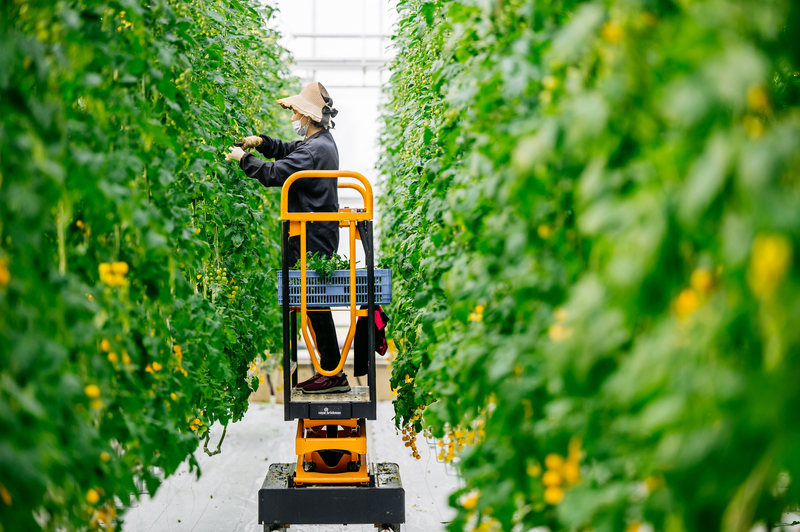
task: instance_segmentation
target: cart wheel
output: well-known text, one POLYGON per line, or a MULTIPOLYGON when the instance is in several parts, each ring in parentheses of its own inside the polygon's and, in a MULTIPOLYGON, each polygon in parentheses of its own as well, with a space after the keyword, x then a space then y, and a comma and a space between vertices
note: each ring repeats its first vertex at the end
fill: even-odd
POLYGON ((271 532, 281 530, 281 531, 285 530, 285 526, 284 525, 276 524, 271 524, 269 525, 265 524, 264 527, 264 532, 271 532))
POLYGON ((383 531, 400 532, 400 524, 398 523, 386 523, 382 524, 378 527, 381 532, 383 531))

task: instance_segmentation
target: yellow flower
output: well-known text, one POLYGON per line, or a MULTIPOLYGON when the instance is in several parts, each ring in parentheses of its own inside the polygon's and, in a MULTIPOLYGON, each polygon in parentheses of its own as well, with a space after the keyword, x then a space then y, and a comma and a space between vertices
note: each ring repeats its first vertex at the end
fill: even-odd
MULTIPOLYGON (((494 519, 490 519, 492 520, 482 522, 479 526, 474 529, 473 528, 473 532, 493 532, 499 530, 499 525, 498 527, 499 522, 494 519)), ((487 507, 486 509, 488 514, 491 508, 487 507)))
POLYGON ((762 121, 757 117, 746 115, 743 120, 743 126, 746 133, 750 138, 755 140, 759 138, 763 135, 764 131, 764 125, 762 121))
POLYGON ((483 305, 477 305, 467 319, 470 321, 482 321, 483 317, 483 313, 485 306, 483 305))
POLYGON ((7 259, 3 258, 0 261, 0 286, 7 286, 10 281, 10 272, 7 265, 7 259))
POLYGON ((108 524, 111 522, 111 518, 105 510, 106 509, 101 509, 97 511, 95 518, 92 523, 93 524, 101 523, 102 524, 108 524))
POLYGON ((775 293, 791 267, 792 261, 792 245, 790 240, 783 235, 773 234, 760 234, 755 238, 752 248, 751 259, 747 277, 747 281, 754 295, 763 299, 768 299, 775 293))
POLYGON ((696 292, 691 287, 683 290, 674 302, 675 311, 679 319, 684 319, 693 313, 700 305, 699 299, 696 292))
POLYGON ((476 507, 478 499, 480 495, 480 492, 476 490, 469 495, 465 498, 462 504, 463 507, 468 510, 472 510, 476 507))
POLYGON ((116 353, 112 352, 110 352, 107 356, 108 360, 113 363, 117 363, 119 360, 119 359, 116 353))
POLYGON ((536 463, 529 465, 526 469, 526 473, 531 477, 535 478, 540 476, 542 472, 542 468, 541 467, 538 463, 536 463))
POLYGON ((567 461, 562 468, 562 473, 567 484, 574 484, 578 482, 580 477, 580 471, 578 463, 574 461, 567 461))
POLYGON ((760 112, 766 112, 770 110, 770 101, 769 96, 764 88, 760 86, 751 86, 747 92, 747 104, 753 111, 760 112))
POLYGON ((100 347, 102 351, 106 352, 110 351, 111 347, 111 345, 108 339, 103 338, 101 341, 100 347))
POLYGON ((549 487, 556 486, 560 486, 562 482, 562 476, 560 472, 553 470, 549 470, 544 473, 542 480, 542 484, 549 487))
POLYGON ((546 90, 550 90, 551 91, 556 88, 557 84, 557 81, 555 77, 551 76, 547 76, 542 79, 542 85, 546 90))
POLYGON ((663 484, 663 480, 661 478, 653 476, 649 476, 651 477, 646 478, 644 482, 649 492, 652 492, 659 488, 663 484))
POLYGON ((105 451, 103 451, 102 453, 101 451, 100 457, 102 461, 107 462, 111 460, 110 454, 105 451))
POLYGON ((178 401, 178 395, 173 392, 170 395, 171 399, 174 401, 178 401))
POLYGON ((691 274, 690 283, 691 287, 700 295, 706 295, 710 292, 714 282, 713 275, 710 270, 701 267, 694 270, 695 271, 691 274))
POLYGON ((152 364, 147 364, 145 368, 145 372, 152 373, 153 373, 153 369, 152 364))
POLYGON ((202 231, 201 230, 200 228, 196 228, 195 231, 196 234, 198 234, 202 231))
POLYGON ((190 426, 191 430, 196 432, 203 424, 203 422, 197 418, 195 418, 190 424, 190 426))
POLYGON ((101 409, 103 405, 103 401, 99 399, 95 399, 90 402, 90 404, 91 408, 97 410, 101 409))
POLYGON ((551 486, 546 489, 544 493, 544 498, 545 502, 551 505, 555 505, 559 503, 563 500, 564 495, 564 491, 562 488, 555 486, 551 486))
POLYGON ((629 524, 625 527, 625 532, 637 532, 639 531, 641 527, 641 523, 637 522, 633 522, 629 524))
POLYGON ((98 265, 98 271, 101 276, 106 275, 112 273, 112 270, 111 265, 112 264, 103 262, 98 265))
POLYGON ((129 265, 125 262, 114 262, 111 266, 111 271, 116 274, 123 275, 127 274, 129 270, 129 265))
POLYGON ((570 338, 572 333, 572 329, 563 325, 559 323, 555 323, 549 327, 548 331, 548 335, 551 340, 556 343, 562 342, 570 338))
POLYGON ((624 35, 622 26, 618 22, 614 21, 607 21, 601 29, 601 37, 606 41, 612 44, 617 43, 621 41, 624 35))
POLYGON ((161 363, 157 362, 153 362, 152 365, 152 369, 155 371, 160 371, 162 368, 163 367, 161 363))
POLYGON ((203 277, 202 276, 201 274, 198 274, 196 278, 199 280, 203 277))
POLYGON ((538 226, 537 231, 538 236, 543 239, 548 239, 552 234, 552 229, 549 225, 545 224, 543 224, 538 226))
POLYGON ((564 458, 560 455, 555 453, 551 453, 546 456, 544 461, 545 465, 549 469, 553 470, 557 470, 562 467, 564 463, 564 458))
POLYGON ((572 437, 568 445, 568 459, 577 463, 579 460, 581 453, 581 439, 576 437, 572 437))
POLYGON ((178 344, 177 344, 173 346, 173 351, 177 354, 182 352, 182 349, 180 345, 178 344))
POLYGON ((99 501, 100 497, 99 493, 94 489, 89 489, 86 494, 86 500, 91 504, 95 504, 99 501))
POLYGON ((127 365, 131 363, 131 359, 127 351, 123 349, 122 354, 122 362, 127 365))
POLYGON ((259 373, 259 385, 263 385, 265 380, 265 376, 263 373, 259 373))
POLYGON ((1 482, 0 485, 0 497, 7 506, 10 506, 12 503, 12 499, 10 494, 6 488, 1 482))
POLYGON ((95 399, 99 397, 101 393, 100 388, 95 384, 88 384, 84 389, 86 396, 91 399, 95 399))

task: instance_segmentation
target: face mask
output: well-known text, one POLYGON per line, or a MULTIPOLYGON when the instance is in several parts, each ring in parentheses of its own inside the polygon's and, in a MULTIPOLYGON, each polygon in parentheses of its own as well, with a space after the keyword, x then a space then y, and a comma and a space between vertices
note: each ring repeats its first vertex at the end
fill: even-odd
POLYGON ((306 135, 308 128, 308 123, 304 126, 301 125, 302 121, 302 118, 301 120, 297 120, 292 122, 295 132, 300 136, 306 137, 304 136, 306 135))

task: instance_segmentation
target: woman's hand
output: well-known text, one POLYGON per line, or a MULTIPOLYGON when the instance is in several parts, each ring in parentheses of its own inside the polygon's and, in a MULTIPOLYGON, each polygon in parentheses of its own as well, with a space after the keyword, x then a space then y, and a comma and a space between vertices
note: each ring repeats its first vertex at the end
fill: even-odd
POLYGON ((263 139, 259 136, 249 136, 241 139, 240 142, 242 149, 246 150, 254 148, 260 145, 263 139))
POLYGON ((242 148, 233 146, 230 153, 226 154, 225 159, 227 161, 233 160, 239 162, 246 152, 242 148))

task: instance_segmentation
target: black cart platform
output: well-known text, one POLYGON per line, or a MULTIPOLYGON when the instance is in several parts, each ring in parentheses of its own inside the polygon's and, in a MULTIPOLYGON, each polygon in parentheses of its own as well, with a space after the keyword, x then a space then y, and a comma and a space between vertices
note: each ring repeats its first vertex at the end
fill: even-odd
POLYGON ((292 524, 373 524, 399 532, 400 524, 405 521, 405 494, 401 482, 397 463, 371 463, 371 476, 374 480, 370 486, 331 485, 319 485, 295 486, 290 482, 297 465, 286 463, 270 464, 268 474, 259 492, 259 523, 263 524, 265 531, 278 530, 292 524))

